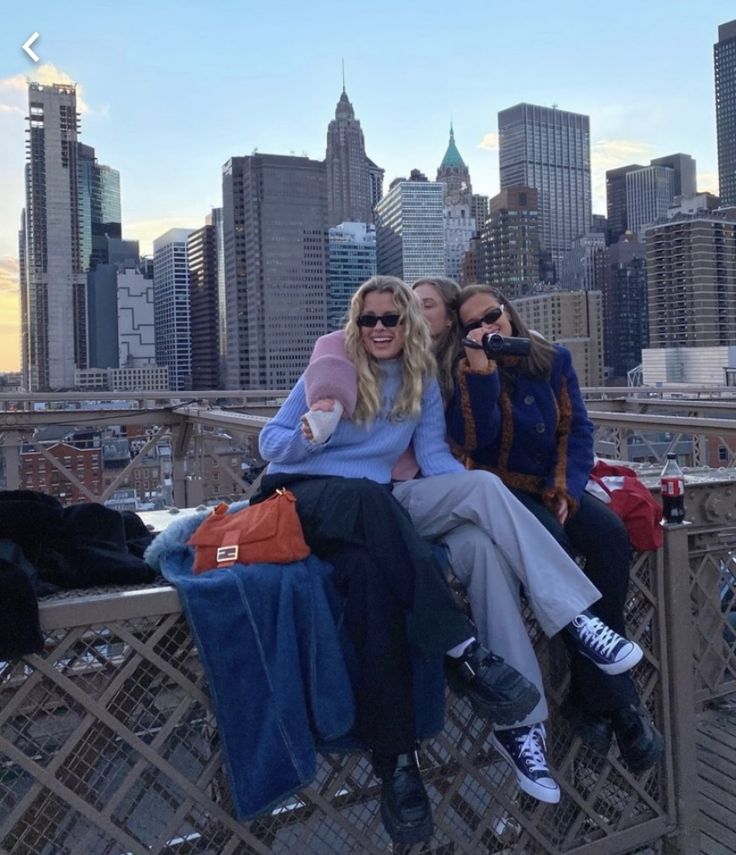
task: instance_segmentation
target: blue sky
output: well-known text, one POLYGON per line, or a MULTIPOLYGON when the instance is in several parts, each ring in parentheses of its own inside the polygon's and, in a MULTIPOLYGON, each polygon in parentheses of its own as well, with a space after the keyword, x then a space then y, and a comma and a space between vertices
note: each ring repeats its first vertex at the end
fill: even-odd
POLYGON ((709 0, 703 3, 645 0, 603 4, 565 0, 554 2, 378 2, 363 4, 321 0, 257 4, 224 0, 167 2, 130 0, 124 4, 6 0, 0 42, 0 371, 18 363, 11 346, 17 327, 17 227, 23 196, 25 78, 78 82, 83 106, 81 140, 95 147, 99 160, 121 171, 124 237, 140 238, 143 251, 150 251, 151 238, 173 226, 200 226, 210 207, 221 203, 221 166, 229 156, 260 152, 324 156, 325 134, 341 90, 341 59, 345 59, 347 90, 363 127, 369 156, 386 169, 386 182, 417 167, 433 177, 446 147, 449 122, 453 118, 459 150, 470 167, 474 191, 492 194, 498 190, 497 111, 524 100, 590 115, 595 212, 605 213, 603 174, 607 168, 681 151, 697 158, 700 189, 717 190, 712 54, 718 25, 736 17, 733 0, 709 0), (34 30, 41 34, 34 47, 41 60, 35 66, 19 47, 34 30))

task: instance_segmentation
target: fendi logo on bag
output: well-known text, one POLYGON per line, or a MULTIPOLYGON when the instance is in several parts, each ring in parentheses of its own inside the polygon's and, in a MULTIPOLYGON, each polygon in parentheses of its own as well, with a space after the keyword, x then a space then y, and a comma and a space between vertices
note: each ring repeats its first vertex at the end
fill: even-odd
POLYGON ((236 544, 232 546, 222 546, 217 549, 216 560, 218 564, 226 562, 233 562, 237 561, 239 548, 236 544))

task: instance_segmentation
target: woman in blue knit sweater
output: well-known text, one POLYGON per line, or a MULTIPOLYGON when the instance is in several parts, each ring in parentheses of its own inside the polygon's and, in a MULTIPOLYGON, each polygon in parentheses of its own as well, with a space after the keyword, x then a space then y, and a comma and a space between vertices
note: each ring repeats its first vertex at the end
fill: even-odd
MULTIPOLYGON (((631 549, 624 523, 603 503, 584 492, 593 464, 593 428, 583 401, 569 351, 529 332, 511 303, 500 291, 481 284, 465 288, 458 297, 457 309, 464 336, 470 343, 457 367, 454 397, 449 419, 450 436, 468 454, 472 466, 496 472, 567 551, 585 556, 585 572, 604 596, 590 609, 617 631, 624 634, 624 608, 628 586, 631 549), (482 346, 482 339, 489 333, 530 338, 529 356, 489 358, 482 346)), ((615 733, 621 754, 631 769, 639 772, 651 766, 662 754, 662 739, 648 719, 630 674, 606 675, 573 649, 571 686, 567 709, 574 712, 579 735, 600 752, 606 753, 615 733)))
POLYGON ((383 781, 381 811, 386 828, 395 842, 412 843, 426 840, 433 831, 430 808, 415 759, 416 736, 409 643, 428 657, 447 654, 445 667, 455 689, 468 696, 476 711, 491 719, 511 723, 524 717, 537 703, 540 693, 518 672, 477 644, 472 626, 452 596, 428 544, 421 540, 390 490, 391 469, 412 440, 420 464, 431 475, 463 470, 446 446, 444 414, 426 327, 414 295, 404 283, 391 277, 374 277, 362 286, 353 298, 346 330, 348 352, 358 371, 358 398, 353 419, 341 421, 326 444, 315 443, 305 418, 308 408, 302 376, 277 414, 260 433, 260 453, 270 463, 262 487, 264 496, 283 485, 294 491, 306 540, 316 554, 334 563, 336 584, 345 597, 345 622, 358 658, 356 732, 373 752, 374 768, 383 781))

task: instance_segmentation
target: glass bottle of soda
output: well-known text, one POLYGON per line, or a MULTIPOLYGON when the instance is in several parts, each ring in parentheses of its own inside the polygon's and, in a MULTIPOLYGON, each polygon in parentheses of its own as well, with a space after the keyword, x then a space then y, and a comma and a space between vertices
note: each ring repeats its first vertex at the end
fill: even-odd
POLYGON ((684 484, 684 475, 677 462, 676 453, 667 453, 667 461, 661 474, 661 493, 663 508, 663 520, 667 523, 682 523, 685 519, 684 496, 685 489, 684 484))

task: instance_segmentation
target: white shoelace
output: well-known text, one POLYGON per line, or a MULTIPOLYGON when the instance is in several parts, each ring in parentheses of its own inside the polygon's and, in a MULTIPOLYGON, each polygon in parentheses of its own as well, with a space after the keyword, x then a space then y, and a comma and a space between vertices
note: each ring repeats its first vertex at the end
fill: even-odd
POLYGON ((595 651, 605 656, 611 656, 617 644, 623 640, 621 636, 611 628, 606 625, 597 617, 589 618, 582 614, 573 618, 573 624, 578 630, 583 641, 595 651))
POLYGON ((530 771, 548 773, 548 766, 545 753, 546 749, 546 733, 543 723, 531 725, 526 735, 515 736, 520 750, 520 755, 527 760, 530 771))

